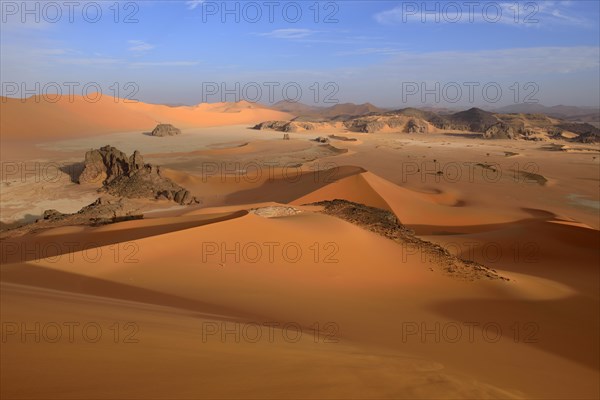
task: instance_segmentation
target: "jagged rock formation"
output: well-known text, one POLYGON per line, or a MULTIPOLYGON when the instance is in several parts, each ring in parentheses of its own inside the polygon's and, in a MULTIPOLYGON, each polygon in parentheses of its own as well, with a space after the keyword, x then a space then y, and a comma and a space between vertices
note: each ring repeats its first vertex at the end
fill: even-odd
POLYGON ((499 122, 486 129, 483 135, 485 139, 516 139, 517 134, 512 126, 503 122, 499 122))
POLYGON ((181 134, 181 130, 177 128, 170 124, 160 124, 155 127, 155 128, 151 133, 152 136, 162 137, 169 136, 174 136, 179 135, 181 134))
POLYGON ((592 125, 587 123, 560 123, 557 127, 562 130, 570 132, 579 135, 573 140, 582 143, 600 143, 600 129, 599 129, 592 125))
POLYGON ((84 167, 79 179, 79 183, 102 183, 101 190, 120 197, 156 199, 168 199, 183 205, 198 204, 199 202, 190 192, 175 183, 168 178, 162 176, 159 167, 144 163, 142 155, 136 150, 130 157, 112 146, 105 146, 99 149, 88 151, 85 156, 84 167))
POLYGON ((328 124, 314 122, 292 121, 267 121, 258 124, 253 127, 253 129, 260 130, 274 130, 284 132, 295 132, 313 130, 317 129, 328 124))
POLYGON ((267 121, 256 125, 253 129, 268 129, 286 132, 304 131, 320 129, 345 129, 352 132, 367 133, 391 132, 416 133, 430 133, 450 131, 481 133, 485 139, 518 139, 539 141, 548 140, 567 140, 586 143, 595 143, 600 142, 600 130, 592 125, 585 123, 577 123, 551 118, 542 114, 499 114, 486 111, 476 108, 454 113, 440 113, 412 108, 406 108, 394 111, 375 113, 358 116, 339 116, 324 120, 313 121, 297 118, 291 121, 267 121))
POLYGON ((329 143, 329 138, 325 137, 318 137, 313 140, 319 143, 329 143))
POLYGON ((352 119, 344 122, 344 126, 350 131, 368 133, 375 133, 385 129, 386 128, 395 129, 404 125, 404 120, 400 118, 392 116, 366 116, 352 119))
POLYGON ((134 206, 125 199, 110 199, 101 197, 92 203, 84 207, 76 213, 70 214, 61 213, 53 209, 44 211, 43 216, 43 221, 63 222, 72 225, 92 223, 96 224, 109 223, 125 220, 134 219, 140 219, 143 217, 139 212, 138 208, 134 206))
POLYGON ((600 133, 596 132, 586 132, 588 133, 583 133, 579 135, 576 139, 577 142, 583 143, 587 143, 591 144, 600 143, 600 133))

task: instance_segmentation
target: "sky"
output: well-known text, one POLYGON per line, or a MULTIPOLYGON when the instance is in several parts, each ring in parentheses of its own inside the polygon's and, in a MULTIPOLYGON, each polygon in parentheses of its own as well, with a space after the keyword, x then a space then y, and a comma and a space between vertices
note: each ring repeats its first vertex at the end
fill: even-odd
POLYGON ((89 95, 95 92, 143 102, 174 104, 244 100, 265 103, 282 100, 299 101, 310 105, 331 106, 338 102, 371 103, 383 107, 419 106, 492 108, 519 103, 537 103, 551 105, 600 106, 600 16, 599 1, 345 1, 113 1, 0 1, 2 13, 0 43, 2 95, 23 98, 36 93, 89 95))

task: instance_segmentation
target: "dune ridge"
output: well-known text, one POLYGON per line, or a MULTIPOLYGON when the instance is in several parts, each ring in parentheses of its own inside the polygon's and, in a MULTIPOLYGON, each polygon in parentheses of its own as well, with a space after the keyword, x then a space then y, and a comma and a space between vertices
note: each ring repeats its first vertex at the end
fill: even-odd
POLYGON ((135 131, 146 132, 152 131, 158 123, 169 123, 184 129, 194 127, 207 127, 240 124, 251 124, 270 119, 288 119, 293 117, 289 114, 244 101, 236 103, 205 103, 194 106, 182 106, 174 107, 100 95, 97 102, 91 93, 88 97, 78 96, 58 96, 50 101, 42 96, 32 96, 24 99, 0 97, 0 128, 3 140, 14 139, 56 139, 109 133, 135 131), (36 115, 36 118, 27 118, 28 115, 36 115))

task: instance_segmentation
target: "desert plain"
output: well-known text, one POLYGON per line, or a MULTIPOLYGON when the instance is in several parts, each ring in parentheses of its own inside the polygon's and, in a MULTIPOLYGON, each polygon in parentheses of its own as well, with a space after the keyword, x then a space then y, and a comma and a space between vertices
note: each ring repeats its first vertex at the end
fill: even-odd
MULTIPOLYGON (((1 255, 1 398, 225 398, 302 398, 479 399, 490 398, 589 399, 599 398, 600 274, 600 148, 595 140, 575 141, 577 131, 544 137, 535 121, 548 117, 520 115, 535 140, 525 140, 501 123, 494 126, 508 134, 439 126, 414 111, 398 112, 392 125, 385 113, 367 109, 360 114, 376 120, 346 124, 349 119, 302 119, 301 111, 242 102, 173 107, 105 98, 93 104, 78 98, 52 102, 2 98, 1 255), (149 182, 176 188, 149 194, 127 190, 138 171, 149 174, 149 182), (171 124, 180 131, 171 136, 153 136, 156 124, 171 124), (99 168, 90 180, 80 178, 93 167, 99 168)), ((492 114, 471 109, 467 117, 484 120, 492 114)))

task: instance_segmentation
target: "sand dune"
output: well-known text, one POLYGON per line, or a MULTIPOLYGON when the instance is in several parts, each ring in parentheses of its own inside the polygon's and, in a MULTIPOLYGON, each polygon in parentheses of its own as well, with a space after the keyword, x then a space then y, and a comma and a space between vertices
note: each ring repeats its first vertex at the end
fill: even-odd
MULTIPOLYGON (((561 154, 555 165, 539 164, 552 185, 514 183, 506 177, 496 183, 450 182, 399 178, 402 163, 409 157, 505 162, 504 147, 468 147, 464 138, 449 146, 445 137, 426 143, 397 144, 386 135, 365 136, 350 154, 320 153, 307 158, 291 158, 316 146, 309 135, 286 141, 251 141, 242 132, 230 142, 212 139, 212 145, 184 152, 151 154, 166 176, 205 200, 204 205, 184 208, 148 200, 144 219, 99 226, 68 226, 1 240, 2 322, 33 325, 76 321, 101 325, 103 340, 68 342, 66 334, 58 343, 24 341, 19 333, 9 335, 2 347, 2 398, 69 398, 96 397, 100 386, 104 397, 173 398, 262 398, 598 398, 597 338, 599 331, 597 230, 588 226, 594 213, 566 201, 565 193, 590 194, 595 178, 584 155, 561 154), (332 199, 343 199, 391 211, 422 239, 438 244, 464 259, 477 261, 511 280, 461 280, 439 273, 442 260, 346 221, 320 212, 321 207, 303 205, 332 199), (197 167, 206 161, 272 161, 280 158, 302 163, 291 170, 277 166, 258 177, 234 170, 204 176, 197 167), (262 340, 255 342, 215 333, 204 339, 205 326, 222 328, 224 321, 230 327, 260 326, 262 340), (282 339, 290 322, 303 333, 298 341, 282 339), (256 212, 257 208, 294 210, 280 215, 256 212), (579 180, 566 179, 578 167, 585 171, 579 180), (452 341, 446 328, 461 328, 458 339, 452 341), (122 342, 133 331, 139 343, 122 342), (497 259, 491 259, 490 246, 502 253, 497 259), (263 323, 280 324, 270 334, 263 323), (115 322, 120 336, 114 343, 115 322)), ((181 108, 182 122, 197 112, 236 115, 257 111, 243 104, 181 108)), ((43 184, 34 192, 26 181, 20 193, 34 193, 27 202, 35 202, 49 186, 43 184)), ((139 106, 140 115, 156 117, 163 112, 162 106, 139 106)), ((533 149, 522 144, 518 152, 530 161, 533 149)), ((80 188, 71 182, 63 187, 65 197, 80 188)))
MULTIPOLYGON (((543 318, 539 344, 515 343, 509 332, 512 319, 508 311, 490 320, 500 324, 505 333, 499 342, 475 341, 429 345, 425 342, 401 340, 405 324, 415 321, 431 324, 473 320, 483 323, 505 307, 521 309, 518 320, 539 320, 539 300, 529 294, 526 301, 514 287, 527 291, 526 283, 491 282, 473 286, 432 273, 428 268, 430 262, 417 255, 406 256, 402 246, 333 217, 311 213, 302 213, 295 216, 271 219, 248 215, 212 224, 181 229, 175 219, 150 224, 171 227, 140 238, 135 232, 147 221, 132 221, 133 229, 116 229, 122 224, 92 229, 87 234, 90 240, 103 232, 118 233, 118 242, 136 245, 135 260, 114 260, 108 244, 98 248, 103 256, 91 265, 84 251, 75 251, 67 257, 42 259, 26 264, 11 264, 3 268, 2 282, 14 284, 26 284, 78 293, 69 302, 73 306, 44 307, 44 319, 29 304, 38 304, 37 288, 25 303, 15 290, 3 291, 3 305, 15 302, 25 308, 9 308, 2 318, 62 321, 79 314, 77 304, 91 304, 79 296, 92 294, 119 300, 93 301, 85 315, 94 315, 94 321, 136 321, 140 326, 140 344, 127 350, 146 369, 155 363, 154 352, 145 351, 181 331, 191 334, 186 357, 172 350, 161 353, 160 364, 181 363, 189 368, 152 369, 151 376, 159 372, 163 379, 145 383, 143 390, 160 397, 168 393, 158 382, 168 379, 177 381, 184 370, 202 371, 202 380, 184 380, 189 391, 216 394, 225 381, 219 369, 206 368, 208 354, 200 360, 191 357, 192 349, 212 354, 223 369, 240 358, 240 351, 249 358, 244 362, 251 371, 258 371, 267 356, 253 357, 259 347, 242 342, 234 353, 229 353, 227 344, 217 339, 209 346, 201 341, 197 330, 194 343, 190 324, 215 321, 214 317, 202 317, 198 314, 221 315, 231 321, 243 322, 291 321, 306 329, 315 323, 333 322, 339 326, 341 346, 325 345, 317 350, 336 355, 331 359, 356 365, 355 377, 366 373, 364 356, 373 361, 368 369, 376 376, 386 377, 383 396, 398 398, 398 394, 427 398, 443 392, 454 396, 505 397, 552 396, 568 386, 571 394, 590 393, 593 373, 586 359, 572 359, 572 354, 584 354, 586 347, 573 342, 565 349, 543 318), (235 249, 236 243, 243 248, 251 243, 264 251, 257 260, 254 252, 223 253, 222 245, 235 249), (461 298, 471 312, 453 316, 447 300, 461 298), (286 243, 292 243, 303 252, 295 262, 290 262, 281 250, 286 243), (169 317, 156 315, 166 306, 194 312, 194 320, 185 314, 171 313, 169 317), (529 370, 526 379, 516 379, 511 371, 515 362, 529 370), (142 312, 127 311, 133 306, 121 301, 135 301, 154 304, 142 312), (438 383, 424 383, 424 375, 414 381, 416 371, 435 374, 438 383), (278 243, 273 260, 267 258, 263 243, 278 243), (542 379, 556 368, 564 372, 564 378, 554 377, 551 383, 542 379), (119 304, 123 314, 110 314, 111 304, 119 304), (214 244, 221 250, 214 253, 214 244), (567 352, 569 359, 560 358, 567 352)), ((303 381, 313 395, 328 397, 328 389, 318 389, 320 378, 302 362, 313 358, 316 350, 308 341, 300 343, 281 343, 281 347, 268 345, 269 364, 280 369, 289 362, 288 353, 296 354, 297 367, 285 368, 303 381)), ((27 352, 28 347, 10 346, 6 362, 16 365, 38 357, 27 352)), ((108 387, 126 390, 133 382, 116 373, 126 368, 127 363, 103 378, 108 387)), ((51 374, 38 382, 38 387, 60 397, 65 395, 51 374)), ((336 368, 329 377, 334 389, 344 384, 349 375, 346 368, 336 368)), ((366 383, 359 379, 351 386, 359 396, 372 397, 371 380, 366 383)), ((273 387, 266 383, 259 386, 244 386, 247 394, 262 397, 273 387)), ((49 344, 42 344, 48 363, 61 365, 60 356, 49 344)), ((552 298, 552 287, 533 279, 540 298, 552 298)), ((85 376, 75 386, 77 393, 89 393, 91 382, 85 376)), ((95 349, 109 355, 124 351, 108 343, 95 349)), ((297 395, 294 388, 281 386, 277 393, 285 397, 297 395)), ((17 380, 8 386, 12 395, 24 388, 17 380)), ((240 370, 238 375, 250 380, 254 372, 240 370)), ((19 374, 18 366, 2 379, 8 379, 19 374)), ((50 302, 58 301, 57 295, 50 294, 50 302)), ((77 359, 80 352, 68 353, 77 359)))
POLYGON ((94 103, 88 100, 95 97, 91 94, 89 97, 75 96, 71 98, 63 96, 51 101, 39 96, 33 96, 26 99, 0 97, 1 119, 0 129, 4 140, 15 139, 55 139, 95 135, 106 133, 134 131, 149 132, 159 123, 171 123, 179 128, 204 127, 240 124, 252 124, 271 119, 291 119, 291 115, 246 102, 230 103, 200 104, 196 106, 186 106, 174 107, 144 103, 102 95, 94 103), (31 115, 36 115, 36 118, 27 118, 31 115))

